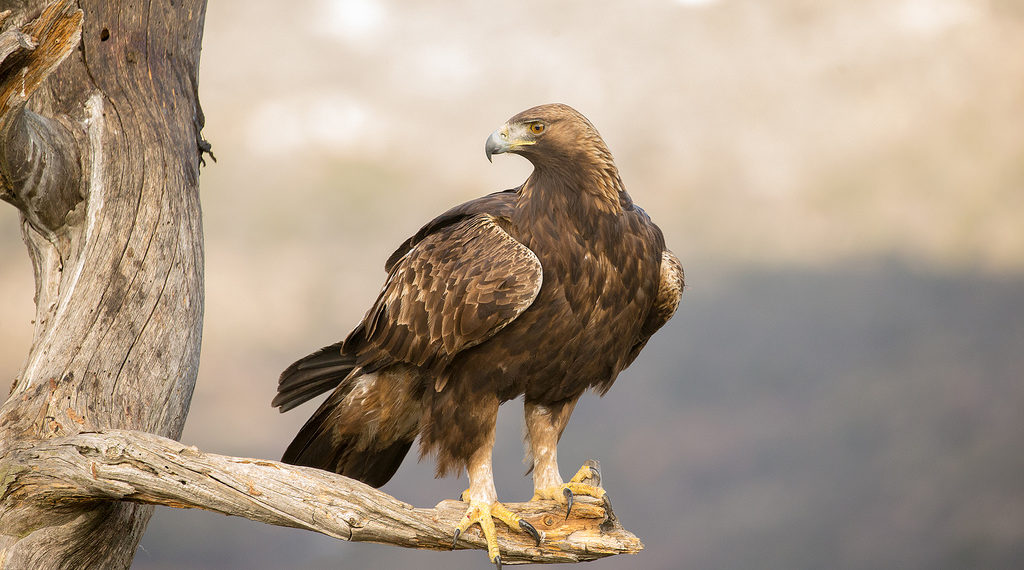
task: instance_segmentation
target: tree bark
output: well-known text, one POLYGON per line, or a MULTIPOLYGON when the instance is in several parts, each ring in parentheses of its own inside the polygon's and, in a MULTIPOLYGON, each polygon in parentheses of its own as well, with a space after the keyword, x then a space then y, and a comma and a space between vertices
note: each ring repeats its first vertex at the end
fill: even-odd
MULTIPOLYGON (((62 0, 44 7, 40 1, 19 2, 5 19, 0 52, 0 196, 20 210, 23 233, 35 271, 36 316, 32 347, 9 398, 0 409, 0 457, 24 442, 63 437, 85 430, 104 428, 136 429, 176 438, 181 433, 197 373, 203 305, 203 257, 198 188, 199 142, 203 119, 195 94, 205 2, 192 0, 136 6, 119 2, 62 0)), ((0 540, 0 559, 7 567, 42 568, 128 567, 153 507, 121 501, 94 501, 47 509, 26 500, 3 505, 5 522, 0 540)))
MULTIPOLYGON (((346 540, 380 542, 415 548, 450 549, 453 529, 466 509, 464 502, 444 501, 434 509, 416 509, 361 483, 331 473, 269 461, 206 454, 174 441, 181 434, 197 374, 203 307, 203 248, 198 187, 199 162, 210 147, 201 137, 203 120, 196 89, 205 0, 171 0, 143 5, 98 0, 23 1, 0 15, 0 198, 17 207, 35 275, 36 320, 31 350, 6 402, 0 408, 0 568, 128 568, 155 505, 205 509, 277 525, 304 528, 346 540)), ((642 549, 640 541, 588 497, 581 497, 567 522, 552 503, 509 504, 547 536, 538 548, 522 533, 499 532, 503 559, 513 563, 582 561, 642 549)), ((461 536, 457 547, 485 548, 483 538, 474 530, 461 536)))

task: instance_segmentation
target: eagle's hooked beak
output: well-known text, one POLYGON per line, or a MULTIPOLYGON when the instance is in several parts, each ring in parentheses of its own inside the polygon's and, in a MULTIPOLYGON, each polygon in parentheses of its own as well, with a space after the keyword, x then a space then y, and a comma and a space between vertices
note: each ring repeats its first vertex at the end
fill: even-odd
POLYGON ((507 123, 492 133, 488 138, 485 144, 485 152, 489 161, 492 161, 492 155, 511 152, 522 146, 535 144, 535 142, 522 125, 510 125, 507 123))
POLYGON ((507 124, 502 127, 494 131, 488 138, 485 145, 485 151, 488 161, 492 163, 492 155, 507 152, 511 146, 508 143, 508 127, 507 124))

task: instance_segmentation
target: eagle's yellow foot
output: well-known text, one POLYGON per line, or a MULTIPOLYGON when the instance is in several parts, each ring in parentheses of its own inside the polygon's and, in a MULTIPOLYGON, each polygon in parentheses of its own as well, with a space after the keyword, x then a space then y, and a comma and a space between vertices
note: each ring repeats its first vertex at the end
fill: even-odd
POLYGON ((540 545, 542 537, 533 525, 510 511, 501 502, 485 503, 487 502, 470 501, 470 506, 465 515, 456 527, 452 543, 454 549, 460 535, 474 524, 479 524, 486 540, 489 559, 500 569, 501 565, 501 559, 496 537, 494 519, 500 520, 511 529, 519 529, 527 533, 540 545))
POLYGON ((579 495, 591 496, 602 500, 609 517, 613 516, 610 502, 604 489, 599 486, 583 483, 583 481, 591 478, 600 482, 600 472, 595 468, 584 464, 577 472, 568 483, 540 489, 536 489, 532 500, 553 500, 559 502, 563 502, 567 505, 565 518, 568 519, 574 502, 574 496, 579 495))

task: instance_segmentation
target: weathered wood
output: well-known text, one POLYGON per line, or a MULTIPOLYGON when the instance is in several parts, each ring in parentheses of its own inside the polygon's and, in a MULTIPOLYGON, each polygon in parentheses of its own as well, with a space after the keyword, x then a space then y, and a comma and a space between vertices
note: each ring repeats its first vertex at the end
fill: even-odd
MULTIPOLYGON (((0 498, 4 503, 30 500, 55 510, 101 498, 185 508, 198 508, 272 524, 307 529, 345 540, 384 543, 407 547, 441 550, 451 550, 452 531, 468 506, 460 501, 443 501, 432 509, 413 507, 360 482, 328 472, 271 461, 209 454, 167 438, 131 431, 107 430, 100 432, 85 432, 15 449, 0 465, 0 498)), ((634 535, 623 529, 615 517, 608 517, 597 498, 579 497, 567 522, 561 514, 564 507, 548 501, 506 504, 546 534, 540 548, 527 535, 497 526, 503 562, 574 562, 639 551, 643 546, 634 535)), ((458 547, 487 548, 481 534, 475 528, 460 537, 458 547)), ((7 518, 0 509, 0 526, 17 529, 27 521, 7 518)))
MULTIPOLYGON (((72 2, 65 1, 49 4, 37 18, 21 27, 6 27, 0 35, 0 66, 4 71, 0 76, 0 115, 5 115, 14 107, 24 103, 68 56, 78 44, 81 38, 83 14, 72 2)), ((0 27, 10 23, 12 14, 10 10, 4 10, 0 15, 0 27)))
MULTIPOLYGON (((200 0, 153 3, 149 7, 101 0, 24 1, 12 4, 0 40, 0 195, 18 209, 36 280, 36 316, 32 347, 9 398, 0 408, 0 458, 20 446, 89 429, 124 427, 177 438, 183 426, 197 372, 203 307, 202 242, 198 188, 201 117, 195 90, 205 2, 200 0)), ((1 515, 31 530, 15 534, 0 526, 0 564, 10 567, 128 568, 153 507, 128 502, 94 501, 43 509, 34 501, 6 502, 1 515)))
MULTIPOLYGON (((68 2, 49 5, 38 18, 21 28, 9 27, 0 32, 0 148, 3 152, 0 162, 0 197, 19 209, 27 223, 52 242, 65 223, 65 216, 81 201, 78 145, 70 131, 59 122, 39 115, 25 108, 25 104, 43 82, 74 50, 81 38, 82 12, 68 2)), ((2 21, 10 20, 10 10, 0 14, 2 21)))

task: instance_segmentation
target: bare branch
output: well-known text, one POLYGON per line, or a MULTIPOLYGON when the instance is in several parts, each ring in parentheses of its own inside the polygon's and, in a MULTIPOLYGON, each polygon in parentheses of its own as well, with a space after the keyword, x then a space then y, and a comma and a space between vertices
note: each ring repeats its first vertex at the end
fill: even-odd
MULTIPOLYGON (((49 5, 37 19, 21 27, 11 26, 0 32, 0 197, 18 207, 31 225, 51 241, 55 231, 64 225, 66 215, 82 200, 78 146, 72 134, 58 121, 43 117, 27 109, 25 104, 31 96, 53 72, 74 50, 81 38, 83 14, 70 0, 63 0, 49 5)), ((0 15, 0 26, 10 17, 7 12, 0 15)))
MULTIPOLYGON (((452 531, 467 507, 460 501, 443 501, 432 509, 413 507, 360 482, 328 472, 271 461, 210 454, 163 437, 136 431, 107 430, 24 444, 0 460, 0 503, 33 501, 50 510, 80 501, 121 500, 183 508, 198 508, 275 525, 307 529, 345 540, 383 543, 406 547, 440 550, 451 549, 452 531)), ((545 533, 545 540, 539 548, 524 533, 510 533, 499 527, 499 539, 504 563, 585 561, 622 553, 635 553, 644 548, 636 536, 622 528, 614 517, 609 519, 597 500, 580 496, 569 521, 562 521, 561 508, 552 502, 512 503, 507 505, 545 533)), ((486 548, 483 538, 475 529, 460 537, 458 548, 486 548)), ((17 521, 0 519, 0 527, 16 532, 17 521)))
MULTIPOLYGON (((83 13, 72 0, 62 0, 49 5, 37 19, 24 25, 21 29, 9 28, 0 33, 0 117, 19 104, 25 102, 66 57, 72 53, 81 39, 83 13)), ((7 19, 5 14, 0 23, 7 19)))

